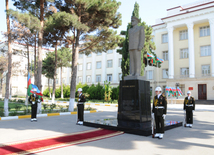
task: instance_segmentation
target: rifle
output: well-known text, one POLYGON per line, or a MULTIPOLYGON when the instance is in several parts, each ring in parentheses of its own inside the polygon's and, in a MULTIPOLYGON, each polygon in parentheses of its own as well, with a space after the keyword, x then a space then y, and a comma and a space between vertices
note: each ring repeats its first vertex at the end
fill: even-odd
POLYGON ((154 123, 155 125, 154 120, 154 116, 152 114, 152 138, 154 138, 155 133, 154 130, 155 130, 154 123))

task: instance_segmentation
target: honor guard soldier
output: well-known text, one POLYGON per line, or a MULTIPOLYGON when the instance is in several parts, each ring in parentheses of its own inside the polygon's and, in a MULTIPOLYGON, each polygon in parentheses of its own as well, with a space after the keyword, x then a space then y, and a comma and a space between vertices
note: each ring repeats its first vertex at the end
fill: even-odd
POLYGON ((186 111, 186 117, 185 121, 186 125, 183 126, 188 127, 192 128, 193 120, 193 112, 195 109, 195 101, 193 97, 192 98, 191 93, 189 90, 187 93, 187 97, 185 97, 184 104, 184 111, 186 111))
POLYGON ((34 93, 29 96, 28 101, 30 102, 31 106, 31 122, 36 121, 37 121, 36 115, 37 113, 37 109, 38 103, 40 103, 41 102, 38 96, 37 94, 36 96, 36 89, 32 89, 33 92, 34 93))
POLYGON ((82 125, 83 125, 84 117, 84 102, 86 101, 85 97, 82 92, 82 88, 79 88, 78 91, 79 97, 77 107, 77 113, 78 115, 77 124, 82 125))
POLYGON ((161 87, 157 87, 155 90, 156 96, 154 96, 153 103, 152 113, 152 117, 155 118, 156 128, 156 134, 153 136, 156 138, 162 139, 164 134, 164 121, 166 116, 167 108, 167 101, 165 95, 162 94, 162 90, 161 87))

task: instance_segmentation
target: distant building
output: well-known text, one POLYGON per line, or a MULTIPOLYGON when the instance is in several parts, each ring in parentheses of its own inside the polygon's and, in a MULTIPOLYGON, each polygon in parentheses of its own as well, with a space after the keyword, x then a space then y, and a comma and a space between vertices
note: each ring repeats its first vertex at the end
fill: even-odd
POLYGON ((153 40, 156 45, 156 49, 155 53, 161 58, 165 60, 160 69, 149 67, 147 69, 148 77, 151 82, 151 90, 153 90, 153 96, 155 87, 159 85, 164 89, 166 86, 173 87, 178 83, 180 87, 185 94, 189 90, 191 91, 193 96, 198 100, 214 100, 214 40, 214 0, 204 0, 193 3, 168 9, 167 10, 167 16, 157 20, 157 24, 152 26, 153 28, 153 40))

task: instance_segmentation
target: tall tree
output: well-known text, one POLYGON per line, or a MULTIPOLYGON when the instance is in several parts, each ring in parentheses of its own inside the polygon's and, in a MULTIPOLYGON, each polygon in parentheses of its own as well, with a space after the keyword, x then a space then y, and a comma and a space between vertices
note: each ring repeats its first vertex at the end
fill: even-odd
POLYGON ((2 98, 2 88, 4 75, 2 74, 7 70, 8 62, 8 58, 4 56, 0 56, 0 98, 2 98))
POLYGON ((121 24, 121 14, 117 13, 120 3, 115 0, 83 0, 79 1, 65 0, 60 0, 56 2, 57 8, 70 14, 72 19, 74 20, 71 25, 71 33, 72 31, 75 42, 72 47, 72 62, 71 83, 70 92, 69 111, 73 111, 74 107, 75 96, 76 88, 77 64, 78 56, 79 52, 87 54, 91 52, 105 52, 118 46, 117 42, 120 42, 121 38, 115 31, 109 28, 118 28, 121 24))
MULTIPOLYGON (((152 28, 149 26, 144 22, 140 22, 138 25, 140 26, 144 26, 145 36, 145 40, 144 47, 141 52, 141 74, 143 77, 144 73, 144 69, 148 61, 148 65, 157 66, 157 64, 156 63, 152 64, 151 62, 147 60, 147 52, 154 54, 156 59, 156 56, 152 50, 155 50, 156 48, 154 42, 151 41, 152 37, 151 35, 152 33, 152 28)), ((126 31, 121 31, 121 35, 125 35, 125 40, 123 41, 122 50, 119 49, 118 51, 121 55, 122 53, 122 62, 121 66, 122 72, 122 78, 123 78, 128 75, 129 75, 129 68, 130 64, 129 53, 129 36, 128 32, 131 27, 132 29, 132 27, 131 23, 128 23, 126 31)), ((134 9, 132 13, 132 16, 139 18, 139 4, 136 2, 135 1, 134 9)), ((139 20, 141 21, 141 19, 139 20)))
POLYGON ((58 64, 57 64, 58 66, 61 70, 60 78, 61 80, 61 98, 63 98, 63 87, 62 72, 63 74, 62 68, 65 67, 71 67, 71 63, 72 59, 71 50, 68 48, 62 48, 58 50, 58 64))
POLYGON ((47 79, 48 77, 48 86, 50 97, 50 98, 52 97, 50 87, 50 79, 54 79, 54 75, 55 71, 54 73, 55 63, 55 58, 50 55, 53 53, 49 53, 45 56, 47 57, 43 60, 42 73, 43 74, 44 74, 47 79))
MULTIPOLYGON (((8 41, 8 70, 6 84, 6 92, 4 102, 4 115, 7 116, 8 116, 9 112, 8 111, 8 107, 9 91, 11 78, 12 62, 12 54, 11 41, 10 26, 10 21, 8 13, 6 17, 7 25, 8 41)), ((9 5, 8 0, 5 0, 6 4, 6 11, 10 10, 9 9, 9 5)))

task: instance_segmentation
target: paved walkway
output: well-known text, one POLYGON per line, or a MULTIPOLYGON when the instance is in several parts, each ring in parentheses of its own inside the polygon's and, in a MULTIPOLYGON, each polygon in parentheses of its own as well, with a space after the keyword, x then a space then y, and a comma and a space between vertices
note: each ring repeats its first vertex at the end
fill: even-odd
MULTIPOLYGON (((139 155, 145 154, 152 155, 186 155, 192 154, 196 155, 207 154, 213 154, 214 150, 214 121, 213 117, 214 115, 212 111, 195 110, 194 115, 194 123, 193 128, 188 128, 180 127, 166 132, 163 140, 154 139, 150 136, 146 137, 128 134, 125 134, 118 136, 97 141, 57 149, 39 153, 36 154, 41 155, 69 155, 73 154, 78 155, 110 155, 128 155, 132 154, 139 155)), ((93 129, 89 127, 75 125, 76 119, 76 115, 70 115, 66 116, 58 116, 39 118, 37 122, 32 122, 28 119, 14 120, 0 121, 0 144, 23 140, 41 138, 52 136, 55 136, 67 133, 73 133, 93 129)), ((117 107, 97 106, 98 110, 102 110, 104 112, 93 113, 89 114, 85 114, 85 119, 92 120, 102 118, 117 117, 117 107)), ((169 108, 166 119, 169 120, 174 120, 183 121, 183 111, 180 109, 170 110, 170 105, 168 105, 169 108)), ((206 108, 210 110, 210 107, 206 108)))

